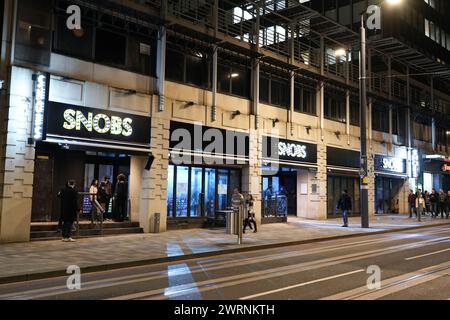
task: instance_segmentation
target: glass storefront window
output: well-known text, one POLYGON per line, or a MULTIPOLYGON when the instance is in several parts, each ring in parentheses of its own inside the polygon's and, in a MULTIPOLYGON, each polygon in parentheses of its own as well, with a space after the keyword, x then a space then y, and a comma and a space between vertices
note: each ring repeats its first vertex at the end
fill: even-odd
POLYGON ((202 186, 202 182, 203 168, 191 168, 191 189, 190 212, 190 217, 198 217, 202 216, 203 198, 202 186))
POLYGON ((207 168, 205 171, 205 202, 206 216, 211 217, 215 216, 216 198, 216 170, 207 168))
POLYGON ((231 199, 234 189, 241 186, 241 171, 238 169, 221 169, 170 165, 168 171, 167 213, 169 218, 187 218, 214 217, 217 210, 227 210, 231 205, 231 199))
POLYGON ((171 164, 168 169, 168 184, 167 203, 167 213, 169 217, 173 217, 174 215, 174 177, 175 167, 171 164))
POLYGON ((188 217, 188 201, 189 171, 189 167, 177 167, 176 176, 176 217, 188 217))

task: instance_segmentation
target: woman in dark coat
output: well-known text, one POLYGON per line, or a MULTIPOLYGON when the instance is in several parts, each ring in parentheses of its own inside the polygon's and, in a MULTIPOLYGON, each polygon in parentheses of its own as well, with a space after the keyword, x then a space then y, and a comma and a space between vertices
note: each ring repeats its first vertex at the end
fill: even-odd
POLYGON ((74 242, 71 236, 72 227, 77 217, 77 212, 79 211, 79 207, 77 197, 78 197, 78 193, 75 188, 75 181, 68 181, 67 187, 61 192, 61 217, 63 222, 62 233, 64 242, 74 242))
POLYGON ((120 174, 117 179, 118 180, 116 184, 114 199, 114 203, 115 221, 118 222, 123 222, 128 214, 127 210, 128 206, 128 184, 126 178, 124 174, 120 174))

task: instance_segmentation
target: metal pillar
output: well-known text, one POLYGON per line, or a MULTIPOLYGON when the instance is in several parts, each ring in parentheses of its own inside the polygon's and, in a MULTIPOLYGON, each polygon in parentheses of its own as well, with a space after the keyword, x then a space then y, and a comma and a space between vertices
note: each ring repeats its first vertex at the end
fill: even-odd
POLYGON ((364 16, 362 16, 361 23, 361 38, 360 61, 360 79, 359 83, 360 89, 360 97, 361 121, 360 125, 361 131, 360 135, 361 143, 361 187, 361 199, 360 208, 362 220, 362 228, 369 228, 369 203, 368 194, 369 188, 368 165, 367 140, 367 89, 366 85, 367 80, 366 67, 366 32, 364 24, 364 16))
POLYGON ((157 68, 156 72, 157 80, 158 104, 158 112, 163 112, 165 109, 165 79, 166 57, 166 47, 167 35, 165 26, 159 26, 158 34, 157 47, 157 68))
POLYGON ((432 117, 432 121, 431 125, 432 131, 432 148, 435 153, 437 150, 437 145, 436 126, 435 109, 434 90, 434 79, 432 76, 431 81, 431 86, 430 84, 431 90, 431 94, 430 92, 431 98, 430 98, 432 117))
POLYGON ((214 122, 217 120, 217 92, 218 72, 218 48, 215 44, 213 47, 213 57, 212 70, 213 68, 212 77, 212 100, 211 117, 211 121, 214 122))

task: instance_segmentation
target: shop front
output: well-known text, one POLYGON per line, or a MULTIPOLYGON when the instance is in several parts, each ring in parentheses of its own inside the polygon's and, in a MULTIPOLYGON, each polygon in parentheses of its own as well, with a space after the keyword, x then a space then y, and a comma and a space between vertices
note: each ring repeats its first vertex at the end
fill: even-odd
POLYGON ((214 128, 194 124, 172 121, 170 133, 170 162, 168 172, 168 188, 167 203, 168 229, 192 228, 197 227, 224 227, 224 212, 231 209, 231 199, 234 189, 242 187, 242 169, 248 165, 249 147, 249 136, 245 133, 214 128))
POLYGON ((48 87, 49 94, 41 108, 35 108, 33 127, 33 134, 36 147, 32 209, 32 223, 56 223, 60 216, 60 200, 57 193, 66 186, 67 180, 74 180, 80 195, 81 221, 92 222, 92 214, 93 210, 92 195, 88 194, 93 183, 109 180, 108 191, 111 197, 106 205, 105 219, 118 222, 129 221, 139 222, 138 212, 132 210, 131 191, 133 186, 140 184, 140 178, 132 171, 139 172, 142 168, 132 168, 132 157, 151 158, 150 142, 151 136, 151 118, 141 113, 130 113, 125 110, 113 110, 99 104, 96 108, 80 104, 65 103, 55 98, 62 94, 71 94, 69 87, 65 93, 57 92, 58 88, 52 81, 48 87), (113 199, 119 175, 124 176, 128 186, 126 210, 123 217, 119 219, 113 214, 116 206, 113 199))
POLYGON ((405 184, 408 178, 407 173, 407 163, 406 159, 391 157, 380 155, 375 155, 374 159, 375 177, 375 210, 376 214, 396 214, 409 212, 406 205, 407 201, 408 189, 405 190, 405 184))
POLYGON ((317 169, 317 145, 298 141, 294 141, 273 137, 263 136, 263 143, 262 194, 263 203, 262 208, 262 223, 286 222, 289 217, 306 216, 311 213, 312 208, 308 208, 308 197, 318 189, 313 187, 315 176, 317 169))
POLYGON ((327 215, 329 219, 340 217, 341 213, 337 208, 338 201, 343 193, 346 189, 352 201, 352 207, 353 205, 352 215, 356 216, 360 215, 360 162, 360 152, 356 151, 331 147, 327 147, 327 215))
POLYGON ((439 191, 441 189, 445 191, 450 190, 450 158, 441 156, 428 155, 423 157, 423 174, 422 178, 423 184, 423 189, 430 192, 433 188, 439 191))

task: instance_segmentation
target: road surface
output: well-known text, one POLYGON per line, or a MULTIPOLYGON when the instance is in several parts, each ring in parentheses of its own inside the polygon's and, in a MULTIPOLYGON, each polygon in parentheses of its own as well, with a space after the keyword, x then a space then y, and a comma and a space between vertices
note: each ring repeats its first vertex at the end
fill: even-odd
POLYGON ((428 228, 419 230, 361 237, 234 254, 229 254, 205 258, 86 274, 81 274, 81 290, 71 290, 67 288, 67 277, 61 277, 25 282, 0 285, 0 299, 26 300, 31 299, 60 300, 81 299, 154 300, 262 300, 361 299, 365 300, 382 299, 429 299, 450 300, 450 226, 428 228), (367 283, 370 276, 370 283, 376 286, 376 270, 381 270, 381 287, 368 289, 367 283))

